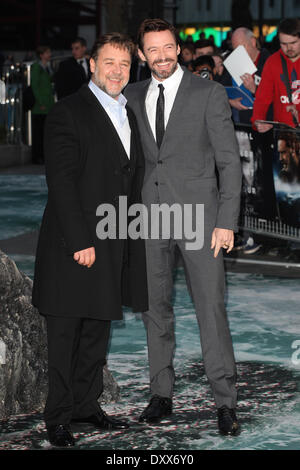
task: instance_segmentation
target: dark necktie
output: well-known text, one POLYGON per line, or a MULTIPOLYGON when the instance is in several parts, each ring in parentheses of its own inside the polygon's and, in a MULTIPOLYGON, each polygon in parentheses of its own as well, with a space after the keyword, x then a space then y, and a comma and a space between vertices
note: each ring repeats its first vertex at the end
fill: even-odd
POLYGON ((160 148, 163 138, 165 130, 164 123, 164 109, 165 105, 164 94, 164 87, 161 83, 158 86, 160 90, 157 102, 156 113, 156 140, 158 148, 160 148))

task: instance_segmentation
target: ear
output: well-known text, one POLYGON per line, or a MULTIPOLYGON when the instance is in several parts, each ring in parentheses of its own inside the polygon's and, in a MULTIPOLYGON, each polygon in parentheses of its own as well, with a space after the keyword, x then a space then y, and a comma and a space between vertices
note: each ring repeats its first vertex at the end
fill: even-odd
POLYGON ((95 60, 92 58, 90 58, 90 70, 92 74, 95 72, 96 64, 95 65, 95 60))
POLYGON ((251 37, 251 39, 252 47, 256 47, 257 43, 257 38, 255 36, 251 37))
POLYGON ((138 50, 138 55, 140 59, 144 62, 145 62, 147 61, 145 56, 140 48, 138 50))
POLYGON ((181 51, 180 47, 181 46, 177 45, 177 55, 179 55, 181 51))

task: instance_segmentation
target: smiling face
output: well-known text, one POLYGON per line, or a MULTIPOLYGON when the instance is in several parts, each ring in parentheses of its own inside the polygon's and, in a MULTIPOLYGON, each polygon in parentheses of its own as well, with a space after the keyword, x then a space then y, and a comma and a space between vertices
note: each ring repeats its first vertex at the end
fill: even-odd
POLYGON ((92 81, 103 91, 112 97, 117 99, 123 89, 127 84, 129 80, 131 57, 127 49, 116 47, 115 45, 107 43, 99 51, 96 62, 92 57, 90 60, 90 66, 92 74, 92 81))
POLYGON ((162 81, 171 76, 175 71, 177 67, 178 57, 180 50, 173 35, 170 30, 164 30, 166 31, 149 32, 144 35, 143 42, 143 51, 139 50, 139 55, 142 60, 147 61, 149 67, 153 75, 157 80, 162 81))

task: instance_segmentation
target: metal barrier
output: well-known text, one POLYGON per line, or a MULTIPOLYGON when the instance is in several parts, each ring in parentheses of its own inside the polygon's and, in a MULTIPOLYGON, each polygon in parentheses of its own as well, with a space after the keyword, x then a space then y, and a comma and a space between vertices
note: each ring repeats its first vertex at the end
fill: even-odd
MULTIPOLYGON (((31 146, 32 142, 31 111, 24 113, 22 98, 25 87, 30 85, 31 76, 30 75, 32 62, 24 62, 19 64, 3 65, 0 78, 5 85, 5 98, 0 105, 0 144, 11 144, 20 145, 25 144, 31 146)), ((51 59, 51 67, 54 73, 55 73, 61 60, 65 60, 69 56, 56 56, 51 59)))
POLYGON ((22 93, 25 79, 24 70, 24 66, 20 64, 13 65, 4 65, 2 68, 1 79, 5 86, 5 98, 0 105, 0 143, 5 144, 13 144, 20 145, 24 143, 24 139, 22 133, 23 126, 22 93))
POLYGON ((255 233, 274 238, 278 238, 293 241, 300 242, 300 229, 289 225, 284 223, 280 220, 268 220, 250 216, 243 216, 242 219, 241 226, 243 229, 253 233, 255 233))
POLYGON ((239 145, 243 174, 242 200, 239 225, 241 230, 279 239, 300 243, 300 132, 294 129, 273 129, 272 135, 266 136, 254 132, 250 125, 242 124, 235 124, 236 134, 239 145), (284 145, 282 152, 280 147, 282 141, 284 145))

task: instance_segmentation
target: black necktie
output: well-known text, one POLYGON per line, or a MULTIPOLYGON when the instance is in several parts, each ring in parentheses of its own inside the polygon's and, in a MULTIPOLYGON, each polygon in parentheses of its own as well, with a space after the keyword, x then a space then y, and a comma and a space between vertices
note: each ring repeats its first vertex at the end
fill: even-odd
POLYGON ((164 86, 160 83, 158 86, 160 90, 159 92, 159 96, 157 101, 156 114, 156 140, 158 148, 160 148, 163 138, 165 129, 164 124, 164 108, 165 104, 164 95, 164 86))

